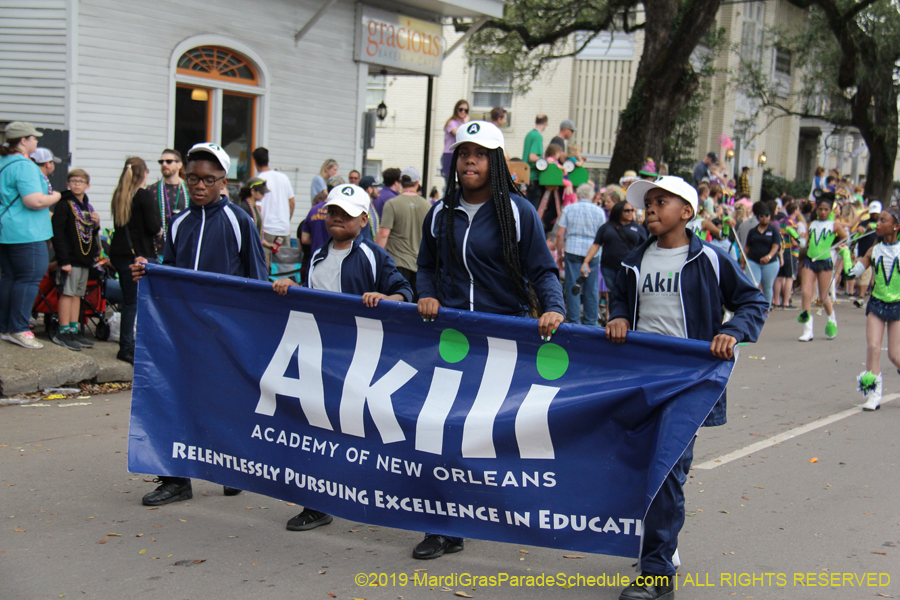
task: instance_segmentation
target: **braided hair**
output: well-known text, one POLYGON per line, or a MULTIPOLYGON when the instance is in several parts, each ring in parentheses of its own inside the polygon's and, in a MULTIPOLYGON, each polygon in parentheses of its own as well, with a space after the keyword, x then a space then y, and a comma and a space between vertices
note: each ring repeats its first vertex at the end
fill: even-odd
MULTIPOLYGON (((508 277, 514 293, 519 302, 533 312, 537 309, 533 296, 529 293, 519 254, 516 224, 509 190, 516 190, 515 185, 507 166, 502 148, 488 149, 489 169, 492 195, 499 225, 503 257, 508 277)), ((453 151, 451 175, 446 194, 443 200, 444 208, 438 217, 443 223, 443 236, 437 236, 436 286, 439 297, 442 293, 443 267, 442 245, 447 244, 448 254, 447 275, 452 282, 454 262, 458 268, 464 268, 457 254, 457 246, 455 234, 455 209, 459 206, 457 194, 459 146, 453 151)))

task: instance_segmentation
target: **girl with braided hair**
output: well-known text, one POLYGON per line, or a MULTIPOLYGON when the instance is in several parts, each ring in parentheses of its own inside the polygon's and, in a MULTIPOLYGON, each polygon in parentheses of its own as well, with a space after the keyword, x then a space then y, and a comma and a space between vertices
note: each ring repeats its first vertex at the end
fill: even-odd
POLYGON ((866 328, 867 342, 866 370, 858 376, 859 389, 864 395, 866 402, 860 406, 867 412, 879 409, 882 396, 882 377, 880 363, 883 336, 886 325, 888 333, 888 353, 890 361, 900 370, 900 275, 900 244, 897 239, 900 228, 900 208, 891 207, 879 214, 874 235, 884 239, 872 247, 850 269, 851 259, 849 249, 842 244, 839 251, 844 259, 844 273, 846 279, 855 279, 871 266, 874 272, 874 287, 866 308, 867 320, 866 328))
MULTIPOLYGON (((542 224, 533 205, 527 200, 511 192, 515 188, 504 159, 503 136, 499 129, 489 122, 475 121, 460 127, 456 134, 456 141, 450 148, 453 166, 446 196, 432 206, 424 221, 422 241, 417 262, 418 311, 425 321, 435 320, 441 307, 525 317, 544 311, 538 321, 539 334, 546 342, 564 320, 565 305, 557 267, 547 246, 542 224), (537 307, 528 287, 530 283, 537 298, 537 307)), ((413 559, 431 559, 463 550, 463 539, 427 533, 425 539, 413 550, 413 559)))

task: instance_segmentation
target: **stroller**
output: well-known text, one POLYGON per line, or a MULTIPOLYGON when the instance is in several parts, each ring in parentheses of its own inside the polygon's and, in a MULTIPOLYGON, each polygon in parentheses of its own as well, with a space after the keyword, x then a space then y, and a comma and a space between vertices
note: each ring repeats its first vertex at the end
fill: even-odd
MULTIPOLYGON (((106 315, 107 303, 106 292, 109 264, 107 259, 101 258, 98 267, 90 270, 86 291, 81 299, 80 308, 79 323, 91 330, 96 339, 102 341, 108 340, 110 336, 110 325, 106 315)), ((50 269, 45 275, 40 283, 38 294, 33 305, 32 311, 35 316, 42 313, 46 333, 52 338, 58 333, 59 327, 58 309, 59 295, 55 278, 55 269, 50 269)))

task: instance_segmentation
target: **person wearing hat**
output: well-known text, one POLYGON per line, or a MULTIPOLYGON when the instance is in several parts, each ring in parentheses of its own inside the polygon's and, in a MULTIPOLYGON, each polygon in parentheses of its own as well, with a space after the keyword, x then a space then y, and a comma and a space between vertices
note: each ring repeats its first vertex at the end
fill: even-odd
POLYGON ((155 198, 158 206, 163 227, 155 242, 158 256, 162 256, 165 244, 166 234, 174 216, 186 209, 188 205, 188 193, 185 185, 181 178, 183 174, 183 160, 180 152, 173 149, 164 149, 158 161, 160 168, 162 179, 147 188, 155 198))
MULTIPOLYGON (((880 215, 883 209, 881 202, 874 200, 869 203, 867 210, 851 228, 858 240, 856 244, 856 257, 864 257, 875 244, 883 240, 874 232, 880 215)), ((856 277, 856 296, 853 300, 853 304, 858 308, 862 307, 869 292, 869 286, 872 274, 872 269, 867 267, 861 274, 856 277)))
MULTIPOLYGON (((427 216, 417 262, 418 312, 427 323, 439 317, 439 308, 444 307, 528 318, 540 308, 543 312, 537 323, 538 333, 547 341, 564 319, 565 305, 557 267, 548 247, 541 222, 533 205, 524 198, 509 191, 515 188, 504 157, 504 137, 497 127, 485 121, 473 121, 458 129, 455 142, 451 147, 453 169, 445 197, 431 207, 427 216), (535 295, 529 293, 529 283, 535 295)), ((413 559, 432 559, 463 549, 463 539, 427 533, 425 539, 413 550, 413 559)))
MULTIPOLYGON (((229 155, 219 146, 211 143, 198 143, 187 152, 186 177, 190 199, 189 208, 174 218, 168 232, 164 251, 163 264, 168 266, 253 279, 268 282, 268 276, 259 235, 251 217, 230 202, 225 192, 227 173, 231 163, 229 155)), ((190 478, 167 476, 159 476, 157 481, 160 485, 153 491, 143 496, 142 503, 146 506, 157 506, 193 498, 190 478)), ((135 282, 145 275, 146 258, 138 256, 130 268, 135 282)), ((241 490, 223 485, 225 496, 239 495, 241 490)))
MULTIPOLYGON (((263 223, 261 211, 261 203, 263 198, 269 191, 265 180, 261 178, 255 177, 247 181, 245 185, 240 189, 239 196, 238 206, 247 212, 253 220, 258 233, 262 240, 262 229, 263 223)), ((264 248, 271 248, 271 244, 263 240, 262 244, 264 248)))
POLYGON ((620 178, 619 180, 619 184, 622 188, 626 190, 630 185, 636 181, 641 180, 637 173, 633 170, 626 170, 620 178))
POLYGON ((61 159, 53 155, 52 151, 46 148, 39 147, 30 156, 31 160, 38 165, 48 185, 48 189, 52 192, 52 185, 49 180, 50 176, 55 172, 55 166, 61 163, 61 159))
POLYGON ((652 180, 656 179, 659 175, 655 162, 652 158, 648 158, 642 166, 638 174, 642 179, 652 180))
POLYGON ((49 208, 61 199, 60 193, 51 191, 40 169, 28 156, 36 151, 40 134, 30 122, 10 122, 4 130, 6 143, 0 147, 0 275, 0 339, 31 349, 39 349, 43 347, 30 330, 29 323, 33 301, 37 295, 40 282, 49 265, 47 242, 53 235, 49 208))
MULTIPOLYGON (((704 244, 685 228, 698 208, 696 189, 679 177, 665 176, 653 181, 639 181, 632 184, 625 195, 628 204, 645 207, 645 222, 652 236, 626 256, 611 295, 610 319, 606 330, 607 338, 616 343, 627 343, 629 330, 700 340, 710 343, 710 352, 717 358, 731 361, 736 343, 756 341, 763 327, 768 306, 762 294, 746 279, 732 259, 720 249, 704 244), (722 323, 723 306, 735 314, 730 321, 722 323)), ((693 457, 694 437, 652 500, 643 524, 639 569, 643 575, 622 591, 620 600, 650 600, 673 597, 675 578, 674 556, 685 517, 683 488, 693 457)), ((719 426, 726 422, 726 396, 723 392, 702 426, 719 426)))
POLYGON ((574 122, 570 119, 565 119, 560 125, 559 133, 551 139, 550 144, 555 144, 561 148, 564 152, 566 149, 566 142, 573 137, 577 129, 574 122))
MULTIPOLYGON (((413 295, 413 290, 405 278, 399 273, 393 260, 383 248, 363 236, 362 232, 368 227, 369 213, 373 210, 370 196, 363 188, 352 184, 343 184, 330 191, 325 205, 327 213, 326 226, 331 238, 313 254, 307 279, 304 286, 313 289, 361 296, 364 304, 369 307, 376 307, 381 300, 411 302, 413 295)), ((331 515, 305 506, 303 511, 288 521, 286 528, 291 531, 305 531, 329 524, 334 520, 331 515)), ((290 287, 298 285, 290 279, 285 278, 273 282, 273 290, 281 295, 286 295, 290 287)))
POLYGON ((383 247, 394 260, 400 273, 410 284, 413 290, 413 302, 419 301, 416 291, 417 259, 422 237, 422 227, 426 215, 431 207, 431 203, 416 192, 421 179, 418 171, 413 167, 408 167, 402 170, 400 181, 402 186, 401 193, 387 202, 384 207, 376 241, 379 246, 383 247))
POLYGON ((710 174, 709 169, 710 165, 718 162, 717 155, 713 152, 709 152, 702 160, 695 165, 693 172, 693 178, 695 187, 701 183, 705 179, 709 179, 710 174))

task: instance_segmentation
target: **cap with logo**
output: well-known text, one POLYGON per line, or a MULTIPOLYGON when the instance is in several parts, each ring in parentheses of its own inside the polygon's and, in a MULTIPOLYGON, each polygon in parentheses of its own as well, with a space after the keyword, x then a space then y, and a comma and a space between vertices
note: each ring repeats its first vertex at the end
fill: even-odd
POLYGON ((877 201, 871 201, 868 208, 870 214, 877 214, 882 212, 883 208, 881 202, 877 201))
POLYGON ((5 139, 18 139, 32 136, 41 137, 43 134, 37 131, 31 123, 17 121, 8 123, 4 130, 5 139))
POLYGON ((266 180, 258 177, 254 177, 247 181, 246 187, 250 188, 252 191, 256 191, 265 194, 269 192, 269 190, 266 184, 266 180))
POLYGON ((568 129, 576 133, 577 128, 573 120, 569 119, 565 119, 560 125, 560 129, 568 129))
POLYGON ((413 167, 407 167, 402 170, 401 175, 401 181, 405 176, 411 182, 418 182, 422 179, 417 169, 413 167))
POLYGON ((220 164, 223 169, 227 173, 230 168, 231 160, 227 153, 218 145, 211 143, 199 143, 191 147, 187 154, 188 157, 197 153, 208 153, 213 155, 220 164))
POLYGON ((329 192, 325 206, 329 206, 333 205, 343 209, 346 213, 352 217, 357 217, 364 213, 368 214, 371 199, 367 192, 359 186, 352 184, 344 184, 334 188, 329 192))
POLYGON ((61 164, 61 159, 53 155, 52 151, 46 148, 38 148, 29 156, 33 161, 39 164, 44 164, 51 161, 57 164, 61 164))
POLYGON ((697 193, 694 187, 686 182, 682 178, 675 176, 662 176, 653 181, 643 180, 637 181, 633 183, 628 187, 625 198, 628 203, 636 207, 640 207, 644 206, 645 195, 652 189, 662 189, 682 198, 690 204, 696 217, 698 206, 698 198, 697 193))
POLYGON ((463 143, 470 142, 474 143, 488 149, 504 148, 504 138, 500 129, 491 123, 486 121, 473 121, 458 128, 456 136, 456 142, 449 147, 450 153, 463 143))

